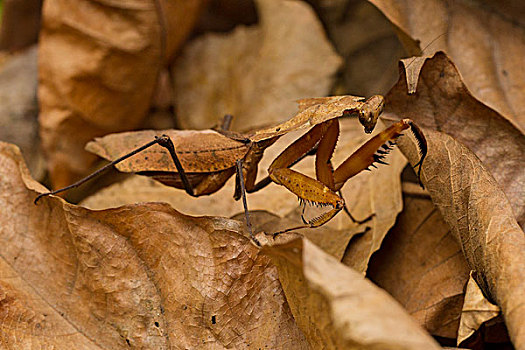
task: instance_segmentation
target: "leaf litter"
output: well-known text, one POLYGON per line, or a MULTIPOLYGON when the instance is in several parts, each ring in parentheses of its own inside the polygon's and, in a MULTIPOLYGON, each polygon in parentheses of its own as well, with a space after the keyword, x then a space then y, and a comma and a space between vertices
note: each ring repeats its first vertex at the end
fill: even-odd
POLYGON ((305 239, 296 239, 291 242, 273 243, 263 235, 258 237, 268 245, 261 251, 243 234, 241 222, 222 218, 206 217, 195 218, 180 214, 167 204, 151 203, 128 205, 113 209, 94 211, 70 204, 57 197, 46 198, 36 207, 31 200, 45 189, 31 178, 17 147, 0 142, 1 189, 10 194, 1 196, 0 237, 6 248, 1 251, 0 265, 5 271, 1 280, 3 300, 9 301, 9 315, 26 314, 26 318, 16 320, 14 327, 3 327, 3 339, 8 345, 25 346, 34 343, 61 348, 73 343, 90 348, 146 347, 159 349, 172 347, 237 348, 246 346, 291 349, 310 348, 309 344, 365 344, 391 344, 393 348, 439 348, 432 338, 423 331, 391 297, 305 239), (297 313, 299 307, 310 309, 308 313, 297 313), (304 324, 310 316, 314 323, 304 324), (61 336, 64 330, 72 332, 61 336))
MULTIPOLYGON (((431 229, 447 233, 435 252, 431 251, 433 244, 422 232, 431 230, 424 224, 414 245, 426 249, 410 254, 411 245, 391 245, 393 237, 403 237, 395 228, 383 245, 383 239, 402 207, 399 172, 405 160, 395 158, 390 161, 396 166, 381 167, 369 174, 360 174, 368 188, 356 184, 361 181, 358 176, 344 188, 347 203, 358 218, 374 213, 380 216, 362 225, 352 225, 343 213, 330 224, 317 230, 305 230, 302 234, 335 258, 329 265, 322 262, 325 252, 312 253, 311 244, 293 232, 273 240, 259 231, 258 238, 268 244, 264 249, 279 249, 278 263, 273 252, 266 259, 243 235, 243 223, 222 218, 242 211, 242 206, 230 199, 233 189, 231 182, 210 202, 207 197, 198 203, 178 190, 152 185, 153 181, 134 182, 133 176, 120 187, 113 187, 112 199, 106 194, 105 202, 120 205, 122 194, 131 204, 151 195, 143 192, 153 191, 162 202, 173 195, 173 207, 195 215, 215 215, 219 217, 188 218, 164 204, 136 204, 94 212, 71 205, 57 199, 46 199, 44 214, 29 206, 30 198, 45 190, 29 179, 12 147, 3 145, 5 172, 15 174, 17 166, 24 176, 0 176, 5 195, 1 198, 10 205, 1 207, 0 217, 17 219, 0 228, 6 236, 0 267, 7 279, 0 278, 4 310, 4 346, 48 343, 50 346, 71 348, 81 343, 84 348, 143 346, 160 348, 180 337, 186 344, 197 344, 198 348, 271 344, 250 333, 238 331, 248 325, 263 325, 284 332, 268 340, 277 347, 304 348, 317 344, 329 347, 353 347, 363 343, 363 337, 354 338, 358 326, 347 331, 341 324, 354 323, 348 317, 356 313, 364 326, 369 318, 362 316, 376 312, 383 318, 370 318, 375 327, 388 319, 384 318, 385 309, 397 309, 399 306, 375 309, 375 305, 362 305, 362 293, 357 293, 359 312, 354 308, 349 311, 328 297, 336 294, 333 289, 350 290, 346 278, 354 273, 335 260, 341 260, 382 281, 383 284, 432 335, 451 337, 457 327, 462 294, 460 291, 466 268, 477 270, 476 279, 483 293, 466 293, 462 307, 470 314, 461 324, 475 332, 462 346, 479 346, 471 341, 491 341, 479 337, 502 318, 484 322, 484 306, 475 310, 467 307, 478 300, 495 302, 500 306, 515 347, 522 348, 523 337, 519 327, 523 323, 522 295, 518 292, 523 289, 523 232, 515 225, 501 188, 510 200, 513 212, 523 226, 521 180, 520 173, 522 154, 519 148, 524 138, 518 126, 520 115, 520 74, 514 59, 520 56, 521 27, 514 25, 520 21, 519 10, 509 12, 508 7, 495 7, 485 2, 482 5, 460 1, 449 6, 447 16, 408 29, 406 24, 428 15, 417 6, 409 8, 398 7, 409 20, 396 22, 387 7, 378 5, 396 23, 400 40, 411 54, 420 52, 420 45, 412 38, 421 39, 421 46, 427 51, 443 48, 455 60, 470 90, 479 100, 474 99, 463 84, 451 60, 440 54, 404 64, 408 78, 402 78, 387 97, 387 119, 411 117, 427 130, 437 129, 454 137, 445 142, 429 131, 432 147, 449 156, 448 161, 433 159, 424 164, 424 181, 430 192, 420 192, 426 197, 429 193, 442 213, 447 225, 439 224, 431 229), (275 299, 262 319, 249 317, 258 315, 256 307, 239 309, 247 299, 250 306, 261 305, 253 299, 254 292, 260 299, 270 300, 258 287, 270 286, 275 299), (375 256, 405 254, 378 276, 375 256), (469 32, 479 45, 457 45, 458 33, 469 32), (293 268, 294 274, 285 273, 292 268, 286 264, 322 266, 321 279, 310 268, 293 268), (438 268, 423 276, 419 286, 409 287, 432 261, 438 268), (170 321, 170 314, 186 315, 190 329, 170 321), (420 266, 411 275, 403 260, 418 259, 420 266), (313 305, 294 304, 296 295, 310 295, 305 299, 314 300, 313 305), (339 318, 315 305, 336 305, 333 309, 344 314, 339 318), (42 276, 55 276, 59 284, 50 285, 42 276), (183 252, 171 240, 176 236, 186 247, 183 252), (184 276, 184 286, 178 286, 173 276, 184 276), (438 25, 454 24, 444 35, 438 25), (475 21, 487 19, 488 27, 482 28, 475 21), (422 289, 426 285, 438 286, 425 294, 422 289), (132 191, 145 184, 148 187, 136 195, 132 191), (373 258, 371 271, 367 266, 371 255, 380 248, 373 258), (404 281, 396 281, 393 275, 411 277, 404 281), (187 264, 206 262, 193 270, 187 264), (20 180, 36 191, 29 194, 20 180), (188 296, 186 283, 195 286, 188 296), (327 271, 340 270, 341 275, 331 275, 327 271), (454 258, 438 263, 449 253, 454 258), (191 312, 179 311, 192 304, 191 312), (408 88, 415 95, 405 97, 408 88), (239 297, 237 287, 245 288, 239 297), (423 35, 414 33, 425 27, 423 35), (452 236, 459 242, 455 244, 448 238, 452 236), (453 275, 455 265, 461 273, 453 275), (329 275, 335 278, 318 282, 329 275), (179 260, 176 267, 170 259, 179 260), (483 104, 491 105, 499 114, 483 104), (259 277, 249 279, 257 271, 259 277), (164 304, 173 308, 166 312, 164 304), (467 323, 470 316, 476 321, 467 323), (457 244, 465 256, 462 258, 457 244), (490 179, 492 173, 497 183, 490 179)), ((192 102, 206 105, 213 112, 199 128, 214 126, 223 113, 223 105, 236 107, 237 128, 284 121, 294 110, 293 99, 327 95, 342 61, 333 53, 314 12, 302 2, 260 2, 260 25, 237 29, 227 35, 205 35, 189 41, 183 55, 198 41, 211 41, 210 48, 222 48, 214 58, 227 65, 199 64, 220 71, 222 68, 237 69, 246 57, 253 63, 262 58, 271 65, 253 65, 252 80, 242 80, 239 73, 221 78, 217 92, 192 102), (257 45, 272 49, 282 59, 295 47, 304 51, 288 59, 291 64, 283 65, 292 75, 280 71, 269 51, 259 50, 257 45), (331 58, 311 66, 298 64, 307 61, 312 47, 331 52, 331 58), (251 104, 259 108, 254 111, 266 115, 251 119, 251 104), (307 46, 310 39, 321 38, 315 46, 307 46), (294 24, 290 32, 285 30, 287 22, 294 24), (224 52, 232 52, 234 65, 224 52), (283 36, 282 33, 298 33, 297 36, 283 36), (218 104, 213 99, 228 96, 218 104), (244 36, 247 40, 229 39, 244 36)), ((367 45, 367 41, 380 40, 362 55, 338 36, 359 20, 366 19, 367 7, 343 2, 323 2, 322 0, 311 2, 319 14, 321 5, 345 10, 335 16, 341 21, 334 27, 332 21, 323 16, 327 30, 341 55, 345 57, 344 71, 333 90, 342 93, 366 91, 379 92, 374 86, 385 86, 386 73, 377 82, 357 61, 379 48, 382 55, 372 62, 389 62, 387 55, 397 55, 393 46, 385 51, 386 27, 380 27, 378 16, 372 26, 378 31, 364 31, 358 45, 367 45), (348 78, 358 82, 363 71, 362 89, 354 90, 348 78)), ((260 209, 273 202, 270 212, 254 212, 252 217, 257 227, 266 227, 265 231, 281 229, 298 220, 297 200, 288 192, 275 194, 276 185, 249 196, 249 203, 260 209)), ((87 165, 75 150, 95 134, 60 144, 65 158, 71 145, 73 173, 87 165)), ((157 57, 166 62, 172 59, 179 38, 186 36, 189 29, 168 37, 157 57)), ((77 101, 79 89, 57 90, 53 102, 77 101)), ((75 125, 87 133, 91 130, 84 123, 57 124, 58 135, 67 128, 66 136, 75 135, 75 125)), ((371 337, 377 339, 389 338, 390 347, 399 346, 397 335, 404 331, 379 331, 371 337)), ((283 135, 282 142, 266 153, 270 162, 296 135, 283 135)), ((51 179, 70 184, 71 169, 58 169, 51 179)), ((45 25, 61 22, 58 13, 45 8, 45 25)), ((82 41, 63 41, 60 51, 52 52, 56 58, 82 41)), ((184 110, 179 110, 180 124, 199 118, 201 112, 184 115, 184 110)), ((66 81, 69 65, 56 66, 58 81, 66 81)), ((67 36, 42 36, 49 40, 43 46, 68 38, 67 29, 60 33, 67 36)), ((309 158, 296 167, 312 174, 314 168, 309 158)), ((342 138, 339 143, 340 157, 346 157, 346 147, 354 147, 342 138)), ((162 104, 169 115, 170 86, 165 91, 162 104)), ((170 33, 170 20, 177 17, 161 16, 166 26, 159 29, 170 33)), ((144 97, 157 88, 151 84, 141 85, 144 97)), ((191 19, 199 12, 195 9, 185 14, 191 27, 191 19)), ((426 202, 432 219, 439 223, 434 209, 426 202)), ((83 90, 84 96, 92 97, 95 90, 83 90)), ((167 15, 172 4, 161 4, 167 15)), ((127 69, 121 65, 111 73, 119 73, 127 69)), ((106 107, 110 107, 119 100, 112 97, 106 107)), ((434 2, 437 12, 445 2, 434 2)), ((409 344, 424 344, 423 337, 409 344)), ((141 98, 128 100, 147 105, 141 98)), ((261 166, 260 175, 264 176, 267 165, 261 166)), ((149 23, 154 17, 139 17, 149 23)), ((356 145, 363 135, 354 135, 356 145)), ((228 1, 214 0, 214 6, 228 1)), ((412 329, 413 325, 404 324, 403 329, 412 329)), ((409 333, 425 334, 420 329, 409 333)), ((160 50, 155 41, 152 50, 160 50)), ((130 33, 145 26, 135 26, 130 33)), ((353 125, 348 130, 360 131, 353 125)), ((408 317, 395 315, 396 320, 408 317)), ((62 87, 79 85, 61 84, 62 87)))

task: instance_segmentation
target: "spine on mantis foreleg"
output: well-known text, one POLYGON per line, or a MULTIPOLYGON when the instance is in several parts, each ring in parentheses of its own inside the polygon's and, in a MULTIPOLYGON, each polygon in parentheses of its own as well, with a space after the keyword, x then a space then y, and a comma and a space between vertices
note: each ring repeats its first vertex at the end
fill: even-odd
POLYGON ((354 176, 364 170, 367 170, 371 166, 375 167, 374 163, 387 164, 383 160, 386 154, 392 149, 395 144, 396 139, 400 136, 402 132, 410 127, 416 138, 420 147, 420 151, 422 155, 420 162, 417 164, 420 164, 426 155, 426 141, 420 129, 409 119, 403 119, 384 130, 369 140, 339 166, 334 173, 336 191, 340 189, 348 179, 354 176))

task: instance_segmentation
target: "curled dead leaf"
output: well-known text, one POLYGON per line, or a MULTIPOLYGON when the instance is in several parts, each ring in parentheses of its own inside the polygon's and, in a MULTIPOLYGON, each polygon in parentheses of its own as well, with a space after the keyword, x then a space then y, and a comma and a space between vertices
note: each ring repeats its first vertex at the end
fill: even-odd
POLYGON ((279 276, 295 319, 313 348, 340 349, 366 348, 371 349, 440 349, 436 342, 386 293, 373 285, 359 273, 340 263, 333 257, 327 254, 306 239, 298 238, 286 243, 262 248, 263 252, 269 255, 279 270, 279 276))
POLYGON ((486 299, 473 276, 471 271, 465 294, 465 301, 462 310, 460 325, 458 332, 457 342, 458 346, 460 344, 474 333, 483 323, 496 317, 500 314, 500 308, 486 299))
POLYGON ((524 8, 520 2, 516 2, 518 11, 504 11, 510 7, 497 2, 429 0, 415 2, 403 0, 368 0, 382 11, 389 20, 402 32, 404 37, 412 40, 402 40, 410 53, 419 54, 422 47, 429 53, 444 51, 450 56, 458 67, 467 87, 477 99, 496 110, 510 120, 520 126, 521 130, 525 130, 525 72, 522 68, 525 55, 525 28, 515 23, 523 18, 524 8))
MULTIPOLYGON (((505 195, 489 172, 472 152, 456 140, 446 134, 426 129, 425 132, 428 143, 429 153, 423 165, 423 181, 431 196, 434 203, 439 209, 461 247, 470 269, 478 271, 477 282, 488 297, 501 307, 512 342, 517 349, 525 347, 525 330, 522 326, 525 322, 525 234, 516 221, 509 203, 505 195)), ((401 140, 400 147, 412 162, 417 162, 418 156, 414 146, 401 140)))
POLYGON ((433 58, 421 59, 424 63, 420 75, 406 73, 402 68, 402 74, 398 82, 386 96, 385 116, 397 120, 403 118, 410 118, 416 122, 422 127, 447 133, 466 146, 479 158, 494 177, 509 199, 518 221, 525 228, 525 157, 525 136, 508 121, 499 114, 474 98, 463 83, 455 66, 449 58, 442 53, 438 53, 433 58), (407 80, 413 81, 419 79, 416 94, 407 94, 407 80))

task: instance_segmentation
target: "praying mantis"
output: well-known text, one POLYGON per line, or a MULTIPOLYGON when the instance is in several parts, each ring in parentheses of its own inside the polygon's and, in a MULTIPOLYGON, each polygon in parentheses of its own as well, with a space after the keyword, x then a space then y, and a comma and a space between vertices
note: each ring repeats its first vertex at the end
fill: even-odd
POLYGON ((304 219, 304 207, 301 216, 305 225, 281 231, 276 234, 300 228, 321 226, 332 219, 343 208, 353 221, 357 222, 346 208, 343 198, 337 194, 347 180, 376 163, 386 164, 383 159, 403 131, 410 128, 418 142, 422 158, 415 166, 421 165, 426 154, 426 142, 423 134, 416 124, 407 119, 398 121, 369 140, 334 170, 331 161, 339 133, 339 118, 357 114, 367 133, 372 131, 384 106, 384 98, 378 94, 366 99, 350 95, 299 100, 299 113, 287 121, 276 126, 245 134, 230 132, 226 126, 218 130, 190 131, 181 130, 145 131, 112 134, 88 143, 86 149, 112 162, 75 183, 61 189, 40 194, 35 200, 35 204, 43 197, 56 194, 78 186, 113 166, 124 172, 132 172, 149 176, 167 185, 183 189, 191 196, 207 195, 218 191, 232 175, 236 174, 235 200, 242 197, 249 234, 255 244, 260 245, 252 231, 246 197, 246 193, 258 191, 273 182, 283 186, 298 196, 303 205, 310 204, 330 207, 329 211, 311 220, 304 219), (257 169, 265 149, 286 133, 308 127, 312 128, 289 146, 273 161, 268 170, 269 176, 256 183, 257 169), (316 179, 310 178, 289 168, 307 156, 316 154, 316 179), (133 150, 121 156, 122 149, 133 150), (157 144, 163 148, 151 147, 157 144))

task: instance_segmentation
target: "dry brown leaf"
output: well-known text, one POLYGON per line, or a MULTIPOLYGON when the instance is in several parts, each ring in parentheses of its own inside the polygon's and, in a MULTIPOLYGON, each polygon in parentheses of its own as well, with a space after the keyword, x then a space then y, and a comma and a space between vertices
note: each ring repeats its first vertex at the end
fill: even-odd
POLYGON ((486 299, 473 276, 471 271, 465 294, 465 302, 462 309, 460 324, 458 332, 457 341, 458 345, 471 336, 483 323, 496 317, 500 314, 500 308, 486 299))
MULTIPOLYGON (((428 143, 429 153, 423 165, 422 179, 435 205, 439 208, 445 220, 451 228, 454 235, 460 244, 470 269, 477 271, 478 275, 477 281, 487 296, 501 307, 512 342, 517 349, 525 348, 525 273, 525 234, 516 221, 509 203, 505 195, 489 172, 475 155, 459 142, 444 133, 431 131, 427 129, 425 133, 428 143)), ((401 139, 400 146, 412 163, 418 162, 419 156, 414 146, 401 139)))
MULTIPOLYGON (((408 95, 405 74, 401 76, 399 80, 386 97, 385 115, 398 119, 403 118, 411 118, 423 127, 444 132, 450 135, 468 147, 472 150, 495 178, 509 199, 519 223, 525 228, 525 153, 525 136, 503 117, 471 96, 453 63, 443 53, 438 53, 431 59, 427 59, 422 68, 416 94, 408 95)), ((418 77, 413 74, 408 74, 412 81, 418 77)))
POLYGON ((33 346, 58 348, 117 349, 131 347, 156 349, 179 348, 272 348, 307 349, 308 345, 292 316, 278 279, 278 272, 250 241, 240 234, 240 223, 232 220, 208 217, 196 218, 181 215, 166 204, 133 205, 97 212, 69 204, 56 197, 43 198, 36 207, 32 199, 45 188, 31 179, 17 148, 0 142, 0 240, 3 248, 0 254, 0 297, 2 301, 1 338, 6 348, 17 349, 33 346))
POLYGON ((279 277, 294 316, 313 349, 441 349, 433 339, 386 293, 369 282, 359 273, 345 266, 303 237, 284 244, 262 248, 279 268, 279 277))
POLYGON ((38 134, 37 75, 37 48, 35 46, 22 52, 8 57, 0 70, 0 140, 17 144, 28 161, 29 167, 34 177, 41 179, 44 175, 44 167, 43 156, 40 148, 38 134))
POLYGON ((405 197, 403 212, 399 216, 396 224, 390 231, 378 252, 372 257, 367 275, 376 283, 390 293, 418 322, 433 335, 447 338, 456 339, 464 296, 464 288, 469 276, 469 269, 463 256, 461 249, 441 215, 429 199, 405 197))
POLYGON ((294 112, 296 107, 293 101, 300 98, 315 96, 323 96, 328 93, 333 81, 333 76, 341 61, 325 37, 323 28, 307 3, 298 1, 266 0, 257 2, 260 24, 253 27, 239 27, 229 34, 209 34, 195 40, 187 45, 175 66, 175 86, 177 115, 180 119, 181 126, 187 129, 199 129, 208 128, 215 124, 219 118, 226 114, 234 115, 234 129, 246 129, 264 124, 281 122, 294 112))
POLYGON ((113 132, 133 129, 141 125, 152 98, 161 66, 166 63, 190 31, 197 17, 202 1, 142 1, 128 0, 119 2, 82 0, 79 4, 62 1, 45 2, 43 12, 43 23, 40 38, 39 61, 40 87, 39 91, 41 134, 43 145, 49 160, 48 167, 50 171, 53 187, 58 188, 68 185, 89 170, 95 158, 83 150, 85 144, 94 137, 113 132))
POLYGON ((466 0, 427 0, 414 2, 405 0, 368 0, 383 12, 391 22, 401 30, 405 36, 412 38, 411 46, 423 48, 432 43, 425 51, 430 52, 445 51, 453 60, 458 67, 467 87, 477 99, 490 106, 525 130, 525 72, 523 68, 523 57, 525 57, 525 28, 517 24, 512 18, 523 18, 525 8, 520 4, 521 12, 514 12, 512 17, 505 15, 500 2, 493 2, 489 5, 466 0))

